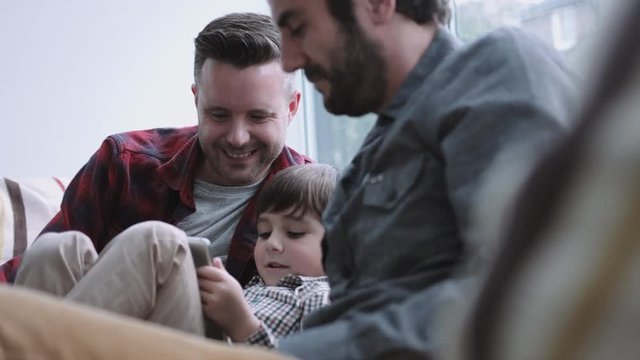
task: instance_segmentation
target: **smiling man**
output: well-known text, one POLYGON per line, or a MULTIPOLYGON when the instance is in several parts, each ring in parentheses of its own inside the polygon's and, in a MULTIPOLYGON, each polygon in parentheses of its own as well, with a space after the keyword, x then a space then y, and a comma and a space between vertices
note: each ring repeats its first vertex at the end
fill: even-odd
MULTIPOLYGON (((262 183, 283 168, 311 161, 285 146, 287 128, 298 110, 300 92, 296 89, 294 75, 283 72, 280 61, 280 36, 269 16, 254 14, 231 14, 211 21, 195 38, 194 83, 192 87, 198 118, 198 126, 135 131, 109 136, 69 185, 58 213, 45 228, 34 246, 28 250, 24 263, 19 256, 3 266, 0 279, 12 282, 20 265, 16 282, 63 296, 74 282, 61 285, 54 281, 55 271, 42 265, 50 254, 59 252, 57 245, 65 241, 48 241, 50 237, 71 237, 71 231, 78 231, 89 237, 98 253, 116 236, 127 236, 127 229, 133 225, 150 220, 159 220, 176 226, 190 236, 206 237, 211 240, 213 256, 227 257, 226 267, 230 273, 243 284, 256 274, 252 256, 256 238, 255 196, 262 183)), ((88 268, 76 270, 85 273, 96 258, 92 255, 84 260, 88 268)), ((64 264, 59 264, 61 272, 69 267, 64 264)))
POLYGON ((202 65, 196 84, 192 86, 199 118, 198 139, 204 155, 203 160, 197 171, 197 179, 210 183, 225 186, 245 186, 255 184, 264 178, 271 169, 271 164, 283 151, 287 127, 297 109, 299 93, 295 93, 290 79, 286 78, 278 61, 273 61, 240 69, 236 65, 207 58, 202 65))

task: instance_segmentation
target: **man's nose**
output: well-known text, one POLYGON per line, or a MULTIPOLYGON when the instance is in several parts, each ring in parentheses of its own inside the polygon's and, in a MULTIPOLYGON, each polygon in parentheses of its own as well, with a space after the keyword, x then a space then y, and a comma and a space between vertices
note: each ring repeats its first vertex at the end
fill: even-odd
POLYGON ((246 124, 242 120, 234 119, 231 124, 229 130, 227 134, 227 140, 229 144, 235 147, 241 147, 249 142, 250 136, 249 130, 246 124))
POLYGON ((283 69, 287 72, 292 72, 305 66, 307 58, 298 42, 284 37, 282 41, 282 65, 283 69))

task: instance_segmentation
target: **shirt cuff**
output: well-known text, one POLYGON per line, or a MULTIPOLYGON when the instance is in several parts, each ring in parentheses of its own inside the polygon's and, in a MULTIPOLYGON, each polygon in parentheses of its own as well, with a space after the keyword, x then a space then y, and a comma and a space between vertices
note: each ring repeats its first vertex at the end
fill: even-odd
POLYGON ((253 345, 259 345, 264 346, 269 348, 273 348, 277 347, 277 340, 270 331, 266 328, 262 322, 260 324, 260 328, 250 336, 246 339, 245 343, 253 345))

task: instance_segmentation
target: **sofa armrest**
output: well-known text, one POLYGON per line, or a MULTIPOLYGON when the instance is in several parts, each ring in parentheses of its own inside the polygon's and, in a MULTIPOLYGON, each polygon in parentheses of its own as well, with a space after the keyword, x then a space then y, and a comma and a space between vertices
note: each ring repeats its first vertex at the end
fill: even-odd
POLYGON ((59 211, 60 205, 68 180, 55 177, 51 177, 16 179, 11 179, 4 177, 0 177, 0 265, 15 256, 22 254, 32 243, 35 238, 54 215, 59 211))

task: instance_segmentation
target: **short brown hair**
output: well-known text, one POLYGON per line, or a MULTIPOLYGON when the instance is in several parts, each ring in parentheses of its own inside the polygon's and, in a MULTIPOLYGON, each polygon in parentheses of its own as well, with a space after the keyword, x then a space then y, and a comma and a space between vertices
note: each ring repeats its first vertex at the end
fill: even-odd
MULTIPOLYGON (((450 0, 396 0, 396 12, 400 13, 418 24, 424 24, 436 21, 441 24, 448 25, 451 19, 451 13, 450 0)), ((330 12, 346 29, 352 29, 356 22, 352 0, 328 0, 327 4, 330 12)))
POLYGON ((198 81, 204 62, 209 58, 243 68, 254 65, 267 63, 275 60, 279 61, 281 56, 279 31, 269 16, 251 13, 232 13, 213 20, 199 33, 195 40, 194 79, 198 81))
POLYGON ((300 212, 304 214, 308 212, 320 218, 336 185, 339 173, 335 167, 325 164, 308 164, 293 166, 280 171, 267 183, 258 196, 257 205, 257 215, 267 212, 280 212, 290 210, 291 214, 300 212))

